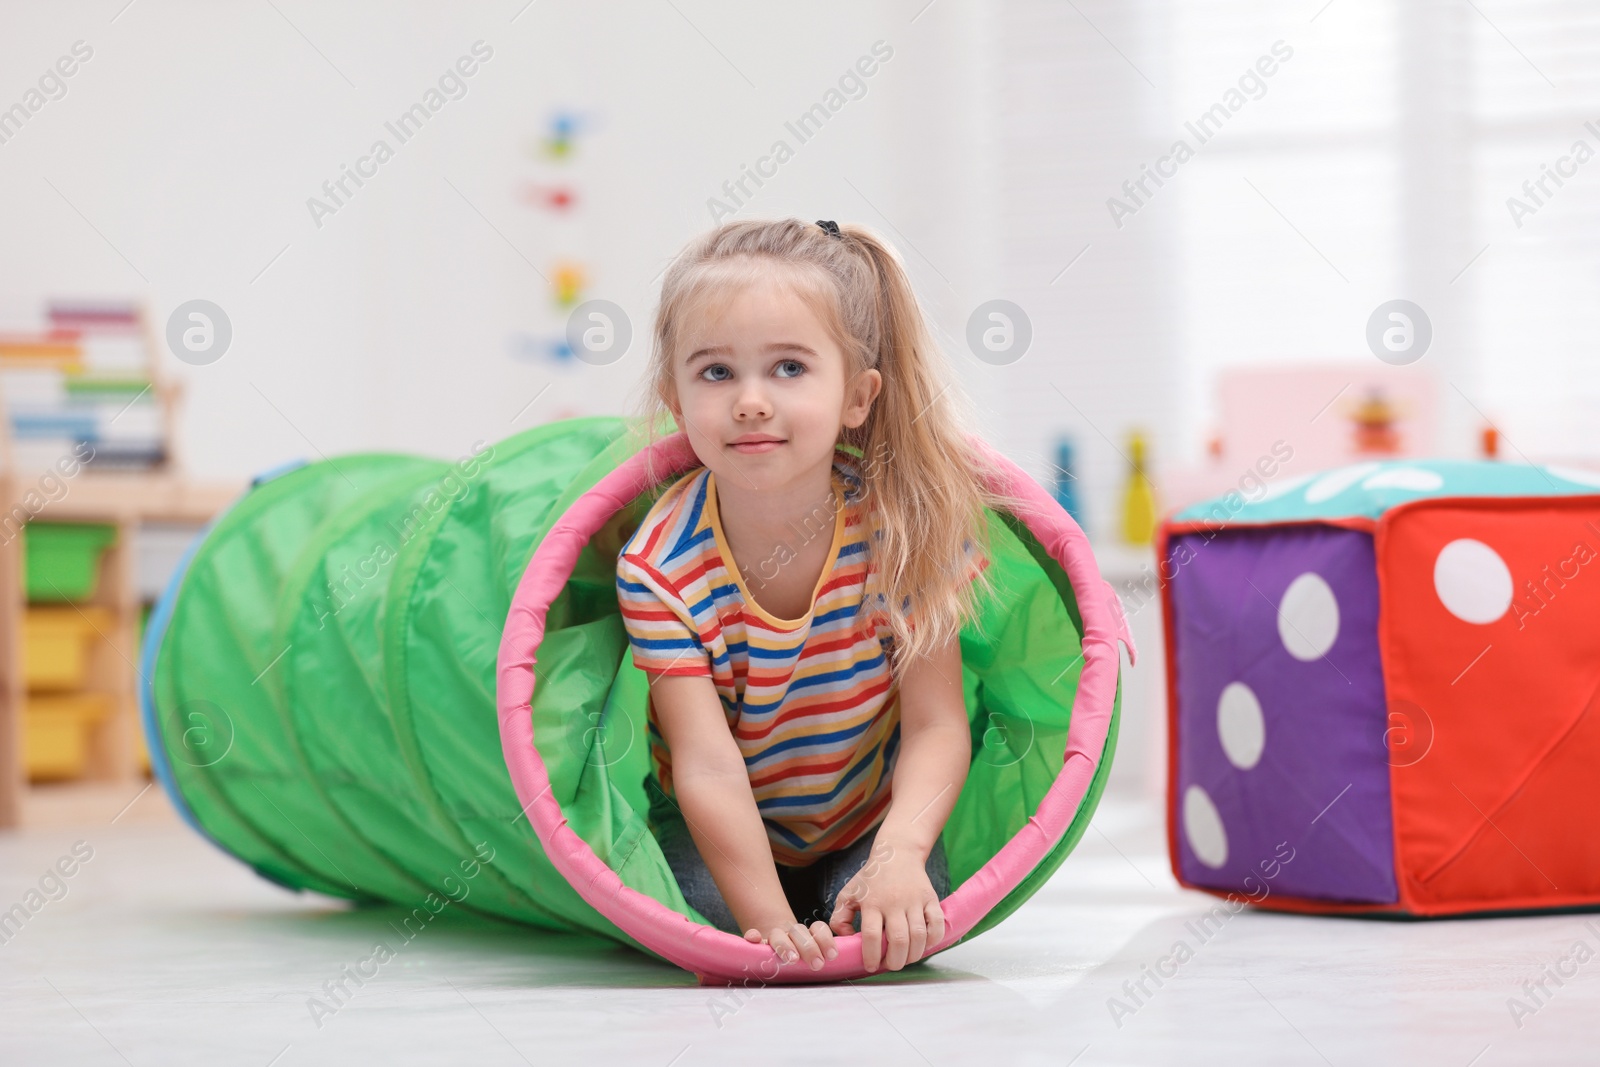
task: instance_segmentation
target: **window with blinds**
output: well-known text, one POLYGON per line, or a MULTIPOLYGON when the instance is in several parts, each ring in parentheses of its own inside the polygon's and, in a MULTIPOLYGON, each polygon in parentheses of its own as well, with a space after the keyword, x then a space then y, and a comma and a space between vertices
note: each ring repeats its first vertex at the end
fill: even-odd
POLYGON ((1220 100, 1266 55, 1278 59, 1275 72, 1258 86, 1247 77, 1244 102, 1175 178, 1179 207, 1176 242, 1177 364, 1182 374, 1182 450, 1193 460, 1213 423, 1216 372, 1229 365, 1361 358, 1364 322, 1375 305, 1399 295, 1402 181, 1398 29, 1392 4, 1337 0, 1325 10, 1246 0, 1171 4, 1169 97, 1174 119, 1189 122, 1220 100))
POLYGON ((1470 20, 1463 58, 1471 65, 1470 156, 1461 163, 1471 176, 1472 221, 1485 251, 1467 274, 1477 321, 1482 393, 1495 405, 1500 428, 1516 449, 1533 457, 1600 457, 1600 139, 1600 6, 1571 0, 1473 0, 1481 13, 1470 20))
POLYGON ((1033 317, 1036 354, 1001 372, 1004 413, 992 430, 1008 451, 1046 479, 1058 434, 1074 437, 1092 530, 1107 534, 1127 467, 1126 434, 1135 427, 1150 433, 1156 466, 1197 464, 1216 422, 1217 372, 1235 365, 1372 360, 1364 327, 1378 305, 1397 298, 1418 302, 1433 320, 1433 344, 1423 364, 1439 376, 1443 452, 1468 454, 1486 418, 1501 430, 1506 459, 1600 457, 1600 353, 1592 351, 1600 322, 1600 5, 1572 0, 1320 0, 1290 5, 1259 0, 1023 0, 993 7, 1000 26, 994 64, 1001 166, 997 172, 1004 289, 1033 317), (1165 175, 1117 226, 1106 205, 1150 167, 1165 175), (1181 139, 1193 152, 1181 162, 1160 162, 1181 139), (1271 76, 1248 77, 1270 55, 1271 76), (1531 212, 1507 208, 1512 196, 1528 201, 1531 212))
POLYGON ((1182 170, 1178 245, 1179 363, 1194 406, 1183 411, 1194 441, 1210 419, 1214 371, 1232 363, 1367 357, 1360 328, 1373 307, 1396 296, 1416 299, 1435 317, 1436 350, 1429 361, 1442 378, 1445 404, 1469 405, 1464 422, 1497 424, 1513 458, 1600 456, 1595 420, 1600 411, 1600 256, 1600 5, 1554 0, 1474 0, 1470 3, 1339 0, 1290 12, 1284 5, 1236 1, 1171 5, 1172 105, 1179 118, 1199 113, 1271 40, 1281 37, 1296 49, 1259 100, 1252 99, 1182 170))

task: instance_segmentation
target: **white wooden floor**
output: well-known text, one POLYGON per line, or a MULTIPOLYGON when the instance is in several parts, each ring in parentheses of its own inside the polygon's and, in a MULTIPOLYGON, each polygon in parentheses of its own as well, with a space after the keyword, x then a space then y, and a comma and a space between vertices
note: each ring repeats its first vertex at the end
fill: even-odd
POLYGON ((370 956, 377 938, 392 938, 389 909, 349 911, 342 903, 281 891, 215 850, 177 821, 155 788, 110 822, 126 796, 91 805, 56 804, 50 826, 0 835, 0 909, 25 901, 51 865, 77 847, 93 854, 0 948, 0 1064, 292 1066, 316 1064, 639 1064, 681 1067, 713 1063, 1001 1064, 1435 1064, 1449 1067, 1600 1062, 1600 917, 1574 916, 1403 924, 1239 913, 1202 941, 1188 922, 1212 907, 1211 898, 1177 889, 1167 870, 1156 809, 1125 801, 1107 802, 1083 843, 1046 888, 1000 927, 923 965, 842 986, 758 989, 742 995, 697 986, 692 977, 603 940, 546 934, 445 913, 332 1012, 323 985, 370 956), (1526 988, 1559 964, 1568 976, 1526 988))

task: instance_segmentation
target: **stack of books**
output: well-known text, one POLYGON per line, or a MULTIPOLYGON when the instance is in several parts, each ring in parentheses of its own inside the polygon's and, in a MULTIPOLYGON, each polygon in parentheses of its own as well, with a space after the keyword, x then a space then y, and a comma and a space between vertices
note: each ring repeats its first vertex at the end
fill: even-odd
POLYGON ((97 469, 149 469, 162 466, 167 460, 161 399, 150 376, 151 362, 141 310, 137 304, 53 301, 33 323, 0 331, 0 374, 13 441, 13 456, 20 472, 41 471, 75 459, 97 469))

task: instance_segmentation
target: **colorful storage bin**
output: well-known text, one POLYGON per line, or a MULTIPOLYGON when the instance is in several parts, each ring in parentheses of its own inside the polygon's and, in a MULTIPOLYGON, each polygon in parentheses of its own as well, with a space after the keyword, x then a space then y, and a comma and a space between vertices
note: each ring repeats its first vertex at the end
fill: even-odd
POLYGON ((47 607, 31 606, 26 609, 23 618, 23 674, 27 689, 78 689, 86 684, 93 642, 110 633, 115 620, 108 609, 95 605, 47 607))
POLYGON ((24 527, 25 582, 27 599, 31 600, 54 601, 84 600, 94 595, 101 553, 116 539, 116 526, 106 524, 33 522, 24 527))
POLYGON ((93 692, 80 692, 68 694, 29 695, 24 712, 24 758, 30 780, 43 780, 81 777, 87 769, 92 729, 110 713, 111 694, 93 692))

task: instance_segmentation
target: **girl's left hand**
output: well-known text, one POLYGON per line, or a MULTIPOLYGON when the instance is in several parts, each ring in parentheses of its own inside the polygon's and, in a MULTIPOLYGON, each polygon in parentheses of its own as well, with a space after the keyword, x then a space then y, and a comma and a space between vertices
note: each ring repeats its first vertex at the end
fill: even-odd
POLYGON ((769 945, 782 963, 790 964, 802 962, 812 970, 822 969, 826 961, 836 958, 838 954, 833 942, 833 933, 827 925, 819 920, 806 925, 791 918, 789 922, 773 924, 764 933, 762 927, 752 927, 743 935, 747 941, 769 945))
POLYGON ((892 971, 920 960, 929 944, 939 944, 946 932, 941 903, 927 875, 924 859, 919 859, 912 850, 877 841, 873 847, 871 860, 839 891, 829 925, 836 936, 854 934, 853 920, 860 911, 863 961, 866 971, 876 971, 881 961, 892 971), (882 952, 885 934, 888 942, 887 956, 882 952))

